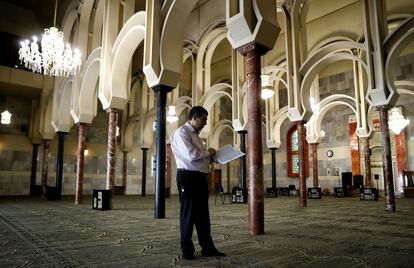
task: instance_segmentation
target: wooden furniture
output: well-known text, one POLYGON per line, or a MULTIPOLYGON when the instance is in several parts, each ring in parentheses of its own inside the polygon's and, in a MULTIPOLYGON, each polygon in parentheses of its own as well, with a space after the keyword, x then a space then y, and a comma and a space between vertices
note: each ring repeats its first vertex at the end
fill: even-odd
POLYGON ((414 198, 414 181, 413 179, 414 171, 404 171, 402 172, 403 176, 403 185, 404 197, 414 198))

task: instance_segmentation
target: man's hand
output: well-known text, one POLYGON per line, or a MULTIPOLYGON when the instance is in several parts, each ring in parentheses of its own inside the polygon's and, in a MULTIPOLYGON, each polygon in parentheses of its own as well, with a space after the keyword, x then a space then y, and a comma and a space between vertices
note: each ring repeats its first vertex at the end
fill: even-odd
POLYGON ((213 148, 209 148, 208 151, 210 154, 210 162, 211 162, 215 161, 214 157, 216 154, 216 150, 213 148))

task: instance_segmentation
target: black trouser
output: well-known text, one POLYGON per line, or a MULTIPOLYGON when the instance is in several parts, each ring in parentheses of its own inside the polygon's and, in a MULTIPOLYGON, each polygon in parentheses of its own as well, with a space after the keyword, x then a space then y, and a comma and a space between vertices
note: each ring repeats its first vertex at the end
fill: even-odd
POLYGON ((212 240, 211 235, 208 201, 208 191, 207 174, 196 171, 192 171, 181 169, 177 169, 177 186, 179 191, 180 203, 180 220, 181 242, 181 247, 183 255, 193 255, 195 250, 192 240, 193 227, 195 223, 197 232, 199 243, 203 251, 214 251, 215 247, 212 240))

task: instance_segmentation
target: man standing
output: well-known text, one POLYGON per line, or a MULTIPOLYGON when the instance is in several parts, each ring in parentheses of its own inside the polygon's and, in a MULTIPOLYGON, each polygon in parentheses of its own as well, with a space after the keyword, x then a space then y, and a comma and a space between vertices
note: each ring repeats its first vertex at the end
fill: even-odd
POLYGON ((207 174, 210 170, 210 165, 216 152, 213 148, 207 149, 198 136, 200 132, 207 123, 208 112, 202 106, 194 106, 190 111, 188 115, 188 121, 174 132, 171 137, 172 150, 176 159, 177 173, 177 185, 179 193, 180 203, 180 218, 181 248, 184 259, 189 260, 194 259, 194 245, 192 241, 193 227, 195 223, 199 242, 202 249, 201 252, 203 256, 225 256, 225 254, 216 249, 211 237, 211 233, 208 200, 208 189, 207 174))

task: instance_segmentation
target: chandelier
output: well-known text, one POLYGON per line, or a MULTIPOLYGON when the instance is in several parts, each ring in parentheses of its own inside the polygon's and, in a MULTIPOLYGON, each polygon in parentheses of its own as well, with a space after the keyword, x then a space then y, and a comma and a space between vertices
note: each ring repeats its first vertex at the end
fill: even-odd
POLYGON ((169 106, 168 109, 166 120, 170 123, 174 123, 174 122, 178 121, 179 118, 178 117, 175 110, 176 107, 174 106, 169 106))
POLYGON ((19 50, 19 61, 24 64, 25 67, 37 73, 42 73, 46 75, 59 77, 73 75, 80 69, 81 61, 81 55, 79 50, 75 49, 72 51, 70 44, 64 45, 64 34, 55 27, 56 23, 57 0, 55 0, 54 26, 49 29, 45 29, 40 45, 41 45, 41 49, 39 50, 38 40, 36 36, 33 37, 33 41, 31 43, 27 40, 21 42, 21 47, 19 50))
POLYGON ((275 93, 273 88, 271 84, 270 83, 270 79, 269 75, 261 75, 261 98, 263 99, 267 99, 271 98, 274 94, 275 93))
POLYGON ((389 127, 395 135, 399 135, 404 128, 409 124, 409 120, 404 118, 399 108, 395 107, 392 107, 394 108, 390 109, 390 114, 388 120, 389 127))

